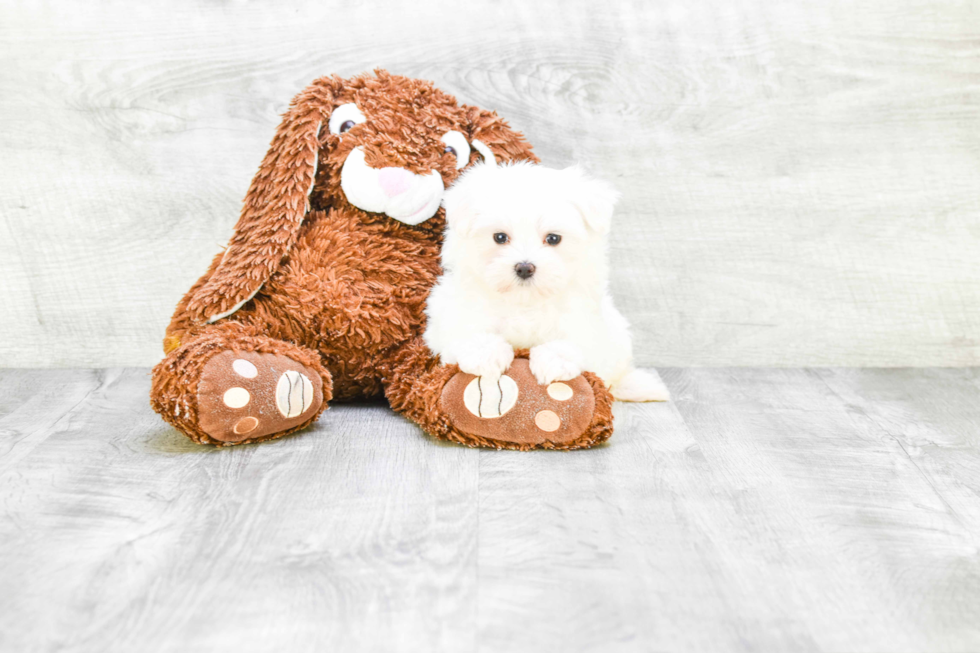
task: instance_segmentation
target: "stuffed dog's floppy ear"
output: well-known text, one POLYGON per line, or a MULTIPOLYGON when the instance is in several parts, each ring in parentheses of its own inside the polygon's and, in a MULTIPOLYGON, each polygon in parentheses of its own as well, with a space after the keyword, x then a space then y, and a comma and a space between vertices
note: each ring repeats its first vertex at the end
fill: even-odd
POLYGON ((316 81, 294 98, 275 134, 269 150, 252 181, 233 235, 221 261, 211 276, 197 291, 188 304, 188 310, 200 320, 214 322, 232 314, 252 298, 275 271, 296 241, 301 224, 309 208, 309 196, 315 180, 318 156, 318 138, 321 126, 328 122, 333 99, 330 78, 316 81))
POLYGON ((561 171, 561 175, 566 183, 567 192, 572 202, 581 214, 588 227, 597 233, 605 235, 609 232, 615 205, 619 198, 619 192, 608 182, 590 177, 579 166, 572 166, 561 171))

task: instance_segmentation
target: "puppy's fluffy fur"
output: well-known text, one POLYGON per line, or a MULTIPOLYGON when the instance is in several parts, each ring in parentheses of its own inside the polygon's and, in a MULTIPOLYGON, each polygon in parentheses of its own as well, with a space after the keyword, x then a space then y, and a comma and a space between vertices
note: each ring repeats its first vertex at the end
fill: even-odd
POLYGON ((442 250, 443 273, 428 298, 425 342, 445 363, 457 363, 462 371, 480 376, 500 376, 512 362, 514 348, 530 348, 530 369, 541 384, 571 379, 588 369, 603 379, 616 399, 628 401, 668 400, 669 394, 657 377, 633 367, 628 321, 614 307, 608 288, 607 235, 618 194, 608 183, 587 177, 578 167, 558 170, 523 162, 504 166, 477 165, 457 180, 445 197, 447 229, 442 250))

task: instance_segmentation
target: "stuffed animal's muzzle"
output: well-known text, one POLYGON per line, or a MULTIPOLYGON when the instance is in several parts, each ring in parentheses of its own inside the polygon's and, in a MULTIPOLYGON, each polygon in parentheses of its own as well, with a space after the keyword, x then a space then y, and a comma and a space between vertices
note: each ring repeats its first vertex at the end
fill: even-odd
POLYGON ((365 153, 361 147, 356 147, 349 153, 341 171, 341 187, 348 200, 353 206, 372 213, 383 213, 396 220, 409 225, 417 225, 434 216, 439 208, 445 189, 441 175, 435 170, 421 176, 401 167, 370 168, 365 161, 365 153))

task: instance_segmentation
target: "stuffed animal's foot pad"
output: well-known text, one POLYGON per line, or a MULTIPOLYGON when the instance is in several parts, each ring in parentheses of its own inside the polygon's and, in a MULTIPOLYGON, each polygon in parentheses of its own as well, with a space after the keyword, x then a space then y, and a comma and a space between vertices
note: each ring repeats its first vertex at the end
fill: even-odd
POLYGON ((472 414, 478 417, 491 419, 501 417, 512 409, 516 403, 520 391, 515 381, 510 376, 501 376, 495 379, 488 377, 475 377, 467 384, 463 394, 463 402, 466 409, 472 414))
POLYGON ((465 433, 487 439, 527 446, 554 445, 560 446, 581 436, 590 425, 595 411, 595 395, 589 382, 582 376, 566 381, 540 386, 531 371, 527 358, 514 359, 509 369, 497 379, 479 377, 461 372, 452 377, 442 391, 441 404, 454 426, 465 433))
POLYGON ((203 368, 197 391, 198 417, 200 428, 217 441, 232 443, 265 436, 296 426, 313 416, 323 402, 322 381, 317 373, 283 355, 252 352, 225 351, 212 357, 203 368))

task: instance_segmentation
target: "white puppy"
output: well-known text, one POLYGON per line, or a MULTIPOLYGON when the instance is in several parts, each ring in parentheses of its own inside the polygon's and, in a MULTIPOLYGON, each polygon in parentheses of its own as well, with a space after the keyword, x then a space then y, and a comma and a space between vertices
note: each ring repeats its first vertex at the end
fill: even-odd
POLYGON ((627 401, 660 401, 669 399, 668 391, 657 377, 633 367, 631 340, 627 321, 615 308, 608 290, 607 236, 618 193, 605 182, 589 178, 577 166, 561 171, 523 162, 510 165, 476 165, 456 181, 443 200, 448 224, 441 256, 444 272, 428 298, 426 344, 446 363, 457 363, 462 371, 479 376, 498 377, 512 364, 514 348, 530 348, 530 369, 540 384, 573 379, 587 369, 603 379, 616 399, 627 401))

